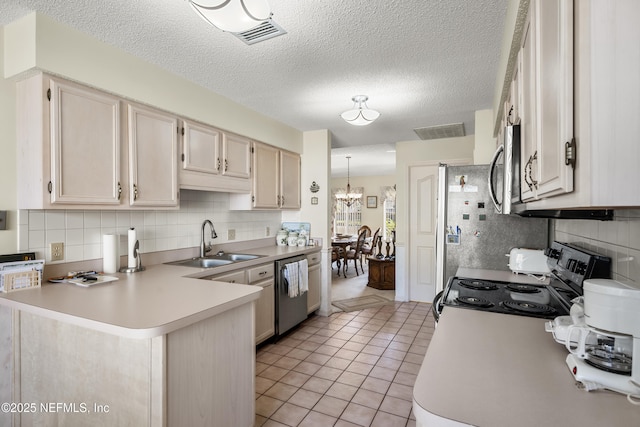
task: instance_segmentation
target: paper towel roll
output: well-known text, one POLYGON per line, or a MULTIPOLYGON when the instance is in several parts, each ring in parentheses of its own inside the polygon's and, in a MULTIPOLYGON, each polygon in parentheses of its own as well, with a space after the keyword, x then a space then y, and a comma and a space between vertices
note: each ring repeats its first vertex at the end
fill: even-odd
POLYGON ((107 274, 116 273, 119 267, 119 255, 118 251, 119 247, 119 235, 115 234, 104 234, 103 237, 103 272, 107 274))
POLYGON ((134 268, 137 266, 135 254, 135 250, 134 250, 137 240, 137 236, 135 228, 128 229, 128 268, 134 268))

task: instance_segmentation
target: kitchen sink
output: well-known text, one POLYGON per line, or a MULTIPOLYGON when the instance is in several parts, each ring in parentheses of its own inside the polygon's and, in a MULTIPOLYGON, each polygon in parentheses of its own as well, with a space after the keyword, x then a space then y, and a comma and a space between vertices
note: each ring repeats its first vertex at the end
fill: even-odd
POLYGON ((192 258, 190 259, 172 262, 166 264, 174 265, 191 267, 202 268, 211 268, 229 264, 233 263, 234 261, 222 259, 198 258, 192 258))
POLYGON ((219 260, 228 260, 234 262, 250 260, 262 257, 262 255, 245 254, 237 253, 217 253, 219 254, 207 256, 206 259, 219 260))
POLYGON ((166 263, 166 264, 199 268, 211 268, 254 259, 261 257, 264 255, 259 255, 235 253, 230 253, 220 252, 216 254, 201 258, 194 258, 166 263))

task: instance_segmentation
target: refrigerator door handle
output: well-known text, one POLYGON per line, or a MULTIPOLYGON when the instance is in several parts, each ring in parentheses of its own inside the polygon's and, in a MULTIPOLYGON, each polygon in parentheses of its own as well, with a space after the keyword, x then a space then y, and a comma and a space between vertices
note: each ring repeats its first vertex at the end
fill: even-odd
POLYGON ((495 152, 491 161, 488 179, 488 185, 490 196, 496 209, 498 213, 502 213, 502 203, 497 200, 496 192, 494 186, 494 181, 493 179, 496 168, 497 162, 500 156, 504 150, 504 145, 500 145, 495 152))

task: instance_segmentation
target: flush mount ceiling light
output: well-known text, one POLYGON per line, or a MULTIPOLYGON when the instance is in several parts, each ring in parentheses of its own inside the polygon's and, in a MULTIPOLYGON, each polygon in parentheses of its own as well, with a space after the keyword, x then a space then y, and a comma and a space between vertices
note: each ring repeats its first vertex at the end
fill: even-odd
POLYGON ((223 31, 234 33, 246 31, 257 26, 271 18, 271 11, 267 0, 187 0, 194 11, 206 21, 223 31))
POLYGON ((368 96, 364 95, 355 95, 352 99, 354 103, 354 108, 344 112, 340 116, 348 123, 358 126, 362 126, 370 124, 380 116, 379 112, 368 108, 366 102, 368 100, 368 96))

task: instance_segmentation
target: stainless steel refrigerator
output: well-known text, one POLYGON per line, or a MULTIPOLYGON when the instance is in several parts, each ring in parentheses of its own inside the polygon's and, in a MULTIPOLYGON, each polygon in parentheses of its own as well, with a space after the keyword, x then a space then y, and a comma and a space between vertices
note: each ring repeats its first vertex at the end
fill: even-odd
MULTIPOLYGON (((438 228, 436 237, 437 287, 436 293, 443 289, 449 278, 455 275, 459 267, 477 268, 508 271, 508 254, 512 248, 544 249, 548 243, 548 219, 540 218, 525 218, 514 215, 499 214, 494 207, 489 191, 489 165, 453 166, 441 165, 439 171, 438 206, 438 228)), ((496 182, 494 186, 501 189, 501 182, 496 182)))

